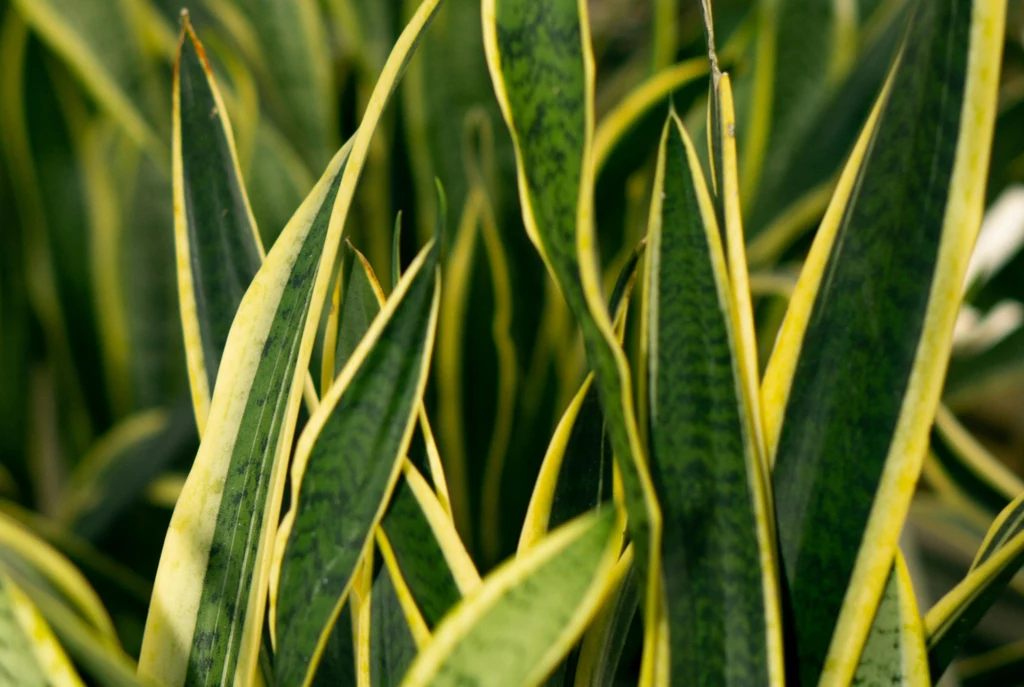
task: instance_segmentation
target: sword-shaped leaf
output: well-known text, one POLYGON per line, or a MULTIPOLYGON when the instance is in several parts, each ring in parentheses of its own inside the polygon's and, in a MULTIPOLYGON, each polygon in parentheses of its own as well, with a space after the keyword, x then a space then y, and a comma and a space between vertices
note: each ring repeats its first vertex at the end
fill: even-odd
POLYGON ((276 617, 271 618, 276 643, 275 685, 309 684, 332 627, 351 587, 356 567, 372 540, 373 529, 382 517, 410 441, 427 374, 435 329, 440 288, 437 244, 432 242, 417 258, 351 357, 301 436, 292 468, 292 507, 282 522, 275 559, 276 617))
POLYGON ((262 263, 264 251, 244 187, 228 115, 203 48, 185 15, 174 74, 172 159, 175 206, 175 238, 178 268, 178 289, 190 385, 200 435, 204 432, 210 399, 233 318, 245 292, 262 263))
POLYGON ((663 513, 662 572, 667 606, 671 678, 674 683, 707 683, 741 685, 782 684, 781 621, 779 617, 774 546, 759 436, 752 406, 759 403, 744 366, 739 316, 714 208, 693 145, 674 113, 664 129, 655 182, 648 239, 645 300, 645 352, 647 356, 651 469, 663 513))
POLYGON ((233 680, 235 671, 254 671, 262 623, 265 569, 276 509, 267 507, 281 486, 297 413, 303 359, 299 350, 307 326, 307 307, 315 298, 314 287, 328 234, 331 211, 352 146, 351 141, 338 153, 319 182, 287 226, 243 298, 228 337, 210 409, 208 425, 193 466, 173 514, 158 569, 140 657, 140 675, 171 685, 202 683, 208 679, 233 680))
POLYGON ((53 685, 72 687, 82 687, 83 683, 49 626, 27 596, 14 583, 6 573, 0 573, 0 680, 3 684, 22 687, 47 687, 53 685))
POLYGON ((263 627, 272 550, 303 385, 344 226, 374 131, 422 30, 433 15, 439 0, 424 0, 399 39, 374 90, 364 118, 352 139, 337 153, 318 183, 282 232, 240 304, 228 338, 211 405, 207 431, 174 512, 157 573, 140 659, 140 674, 173 685, 240 680, 247 683, 255 673, 263 627))
POLYGON ((845 684, 852 678, 884 587, 925 453, 929 428, 938 404, 969 253, 980 225, 997 90, 1001 43, 988 37, 1002 34, 1006 3, 917 2, 900 58, 848 164, 809 255, 773 353, 762 390, 768 446, 775 459, 774 479, 779 539, 802 683, 845 684))
POLYGON ((918 609, 910 577, 902 555, 897 555, 867 639, 852 683, 852 687, 930 687, 931 683, 929 676, 923 624, 918 609))
MULTIPOLYGON (((654 637, 661 605, 659 586, 660 515, 644 456, 634 410, 630 369, 615 332, 602 291, 593 213, 594 189, 593 145, 594 127, 594 68, 587 4, 573 0, 483 0, 484 45, 493 84, 515 148, 524 226, 582 329, 589 364, 594 372, 611 443, 621 467, 629 525, 645 600, 646 636, 654 637)), ((649 678, 654 667, 654 641, 646 642, 642 681, 649 678)))
POLYGON ((967 576, 929 610, 924 620, 927 636, 928 658, 932 679, 937 681, 955 657, 957 652, 973 629, 1004 590, 1006 586, 1024 564, 1024 493, 1004 509, 993 523, 967 576))
POLYGON ((617 521, 614 508, 606 508, 602 514, 587 514, 563 526, 526 553, 494 570, 475 593, 463 601, 438 627, 429 645, 421 651, 401 684, 405 687, 460 685, 469 684, 492 687, 531 687, 539 684, 571 648, 598 607, 611 583, 618 552, 617 521))

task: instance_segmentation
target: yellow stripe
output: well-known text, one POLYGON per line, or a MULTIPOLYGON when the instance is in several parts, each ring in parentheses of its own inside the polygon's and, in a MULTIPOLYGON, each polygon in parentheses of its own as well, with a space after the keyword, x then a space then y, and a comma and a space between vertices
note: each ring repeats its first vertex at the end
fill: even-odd
POLYGON ((22 590, 18 588, 10 578, 4 575, 2 593, 6 593, 11 603, 12 611, 17 621, 29 642, 36 662, 46 677, 49 685, 53 687, 85 687, 64 650, 60 645, 46 621, 22 590))

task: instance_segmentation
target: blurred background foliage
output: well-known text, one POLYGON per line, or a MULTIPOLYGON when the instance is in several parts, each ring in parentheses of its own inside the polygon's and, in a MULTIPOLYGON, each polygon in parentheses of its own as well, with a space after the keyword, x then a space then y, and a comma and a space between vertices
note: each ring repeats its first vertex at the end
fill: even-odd
MULTIPOLYGON (((0 0, 0 512, 33 528, 79 565, 108 605, 128 653, 137 653, 150 587, 171 509, 198 443, 189 397, 176 292, 170 165, 170 83, 182 0, 0 0)), ((567 311, 522 228, 512 152, 484 61, 478 0, 446 0, 420 46, 374 141, 346 232, 386 285, 391 280, 393 228, 400 223, 399 257, 409 259, 432 229, 435 176, 446 188, 453 231, 445 252, 445 286, 437 350, 428 396, 460 530, 482 571, 513 552, 538 468, 555 423, 584 376, 584 356, 567 311)), ((762 362, 767 358, 800 262, 840 167, 881 85, 901 32, 904 0, 822 2, 715 0, 717 46, 735 84, 746 226, 762 362)), ((415 3, 389 0, 193 0, 187 7, 224 93, 252 206, 265 245, 269 247, 342 141, 353 132, 388 51, 415 3)), ((1019 250, 1024 214, 1024 1, 1011 0, 998 119, 988 193, 995 259, 974 272, 945 396, 954 430, 962 422, 978 445, 936 439, 905 543, 924 606, 947 590, 965 572, 990 520, 1008 499, 959 475, 946 454, 978 449, 995 460, 1002 484, 1017 484, 1024 472, 1024 254, 1019 250)), ((654 155, 669 99, 698 141, 705 137, 706 51, 699 2, 688 0, 591 0, 599 119, 612 132, 595 194, 607 290, 645 232, 654 155)), ((1024 576, 976 631, 970 652, 1024 639, 1024 576)))

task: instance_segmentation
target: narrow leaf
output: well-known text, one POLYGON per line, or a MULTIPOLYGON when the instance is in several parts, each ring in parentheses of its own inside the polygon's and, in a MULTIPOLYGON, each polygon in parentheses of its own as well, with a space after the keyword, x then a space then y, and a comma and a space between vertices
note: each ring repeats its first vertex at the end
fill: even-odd
POLYGON ((1005 508, 993 524, 968 575, 927 612, 924 622, 927 635, 928 658, 933 680, 938 680, 955 657, 960 647, 983 616, 1004 591, 1006 586, 1024 564, 1024 493, 1005 508))
POLYGON ((263 248, 243 184, 228 115, 203 48, 185 14, 174 75, 172 160, 175 204, 175 238, 178 268, 178 289, 192 397, 200 436, 204 432, 210 399, 233 318, 245 292, 260 267, 263 257, 263 248))
POLYGON ((672 115, 665 127, 655 181, 648 239, 645 297, 651 468, 665 523, 662 553, 672 680, 680 683, 782 684, 781 625, 776 597, 773 536, 752 403, 756 403, 747 385, 736 308, 717 221, 696 153, 678 118, 672 115), (719 603, 703 603, 708 598, 723 600, 719 603))
POLYGON ((436 247, 425 247, 361 342, 301 436, 292 470, 292 507, 281 525, 278 583, 275 589, 276 618, 272 618, 276 639, 275 684, 308 684, 333 622, 351 586, 356 564, 371 540, 373 528, 381 519, 388 495, 397 480, 402 457, 409 444, 429 364, 439 297, 436 247))

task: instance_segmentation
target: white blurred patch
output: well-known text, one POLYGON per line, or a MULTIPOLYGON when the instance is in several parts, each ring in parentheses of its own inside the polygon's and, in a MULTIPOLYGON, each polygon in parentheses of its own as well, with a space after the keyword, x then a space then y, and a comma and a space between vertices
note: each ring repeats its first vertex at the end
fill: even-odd
POLYGON ((991 347, 1024 324, 1024 305, 1017 301, 1005 300, 998 302, 983 318, 978 310, 969 305, 963 306, 955 324, 954 335, 954 351, 959 354, 977 353, 991 347))
POLYGON ((965 286, 971 286, 978 282, 986 282, 1018 253, 1024 243, 1024 185, 1014 185, 1006 189, 991 207, 983 220, 976 246, 968 267, 965 286))

